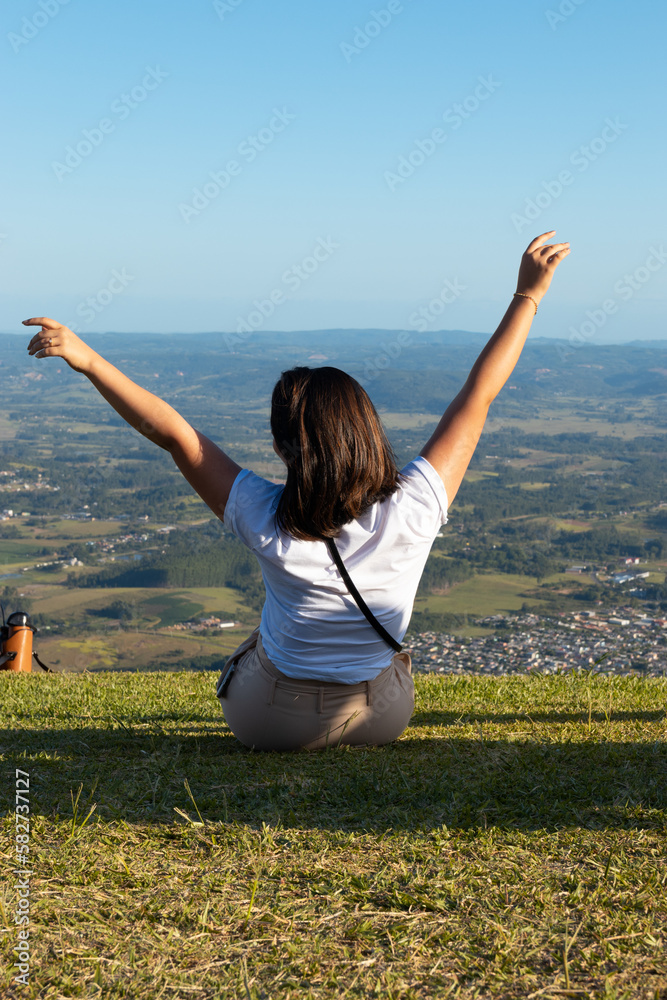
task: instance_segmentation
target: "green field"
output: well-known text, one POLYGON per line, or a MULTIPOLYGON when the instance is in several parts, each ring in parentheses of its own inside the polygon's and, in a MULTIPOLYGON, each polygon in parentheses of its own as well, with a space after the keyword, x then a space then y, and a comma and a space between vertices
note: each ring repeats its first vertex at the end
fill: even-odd
POLYGON ((128 530, 127 525, 117 520, 91 520, 80 521, 69 519, 48 522, 48 526, 37 530, 36 537, 42 539, 48 539, 49 543, 56 544, 74 539, 83 539, 122 534, 128 530))
POLYGON ((155 624, 159 628, 167 627, 172 625, 195 617, 203 612, 203 606, 190 600, 182 593, 170 592, 142 600, 141 611, 143 615, 155 614, 157 618, 155 624))
MULTIPOLYGON (((43 586, 26 588, 26 593, 38 595, 39 607, 42 612, 56 616, 74 616, 85 612, 85 607, 100 608, 120 599, 136 604, 139 609, 164 602, 172 604, 176 595, 196 607, 197 611, 191 613, 211 613, 217 610, 225 610, 232 614, 247 612, 238 591, 228 588, 191 588, 184 590, 170 590, 166 588, 134 588, 128 587, 71 589, 55 585, 50 587, 43 586)), ((183 615, 174 617, 174 621, 184 621, 192 616, 186 611, 183 615)))
POLYGON ((519 484, 520 488, 526 490, 539 490, 549 488, 550 484, 542 482, 527 482, 519 484))
MULTIPOLYGON (((466 614, 472 617, 480 617, 520 610, 524 603, 539 609, 542 605, 540 601, 523 596, 523 591, 533 591, 537 585, 534 578, 525 576, 488 573, 452 586, 448 594, 434 595, 416 599, 415 610, 436 613, 466 614)), ((553 583, 565 580, 571 582, 572 578, 563 574, 558 574, 548 578, 544 582, 553 583)))
POLYGON ((464 477, 466 482, 478 482, 491 477, 497 477, 499 473, 490 471, 476 470, 467 470, 464 477))
MULTIPOLYGON (((626 440, 631 440, 639 436, 658 434, 664 433, 664 429, 657 424, 637 421, 626 422, 617 422, 593 416, 583 416, 575 412, 565 404, 563 409, 551 410, 541 408, 539 416, 513 417, 496 418, 492 411, 486 424, 482 438, 482 447, 485 434, 514 427, 527 434, 547 434, 554 435, 566 433, 579 433, 583 431, 590 435, 613 436, 626 440)), ((575 407, 578 400, 571 401, 571 407, 575 407)))
POLYGON ((16 423, 4 415, 0 415, 0 440, 13 440, 16 434, 16 423))
POLYGON ((158 661, 171 669, 181 669, 184 661, 201 657, 225 659, 258 622, 260 616, 244 605, 238 592, 229 588, 194 588, 183 590, 128 588, 73 588, 21 585, 22 592, 32 596, 35 608, 56 620, 70 623, 56 635, 44 629, 39 630, 33 642, 40 658, 57 669, 73 672, 111 668, 122 670, 145 670, 158 661), (227 618, 244 622, 240 626, 208 636, 169 629, 172 624, 213 613, 221 613, 227 618), (113 620, 91 614, 120 600, 135 608, 135 620, 121 630, 113 620), (88 634, 92 622, 99 634, 88 634))
MULTIPOLYGON (((24 566, 26 562, 47 561, 54 556, 50 555, 37 555, 42 549, 51 547, 51 542, 37 541, 33 542, 26 538, 16 539, 0 539, 0 566, 3 572, 9 572, 4 567, 17 565, 24 566)), ((53 552, 58 551, 54 546, 53 552)))
POLYGON ((416 677, 416 710, 404 736, 389 746, 277 754, 254 753, 242 747, 227 728, 214 693, 214 672, 63 676, 1 674, 0 752, 4 768, 0 846, 7 876, 0 891, 0 995, 17 1000, 103 997, 107 1000, 164 998, 326 1000, 378 997, 394 1000, 520 1000, 574 997, 607 1000, 659 1000, 667 994, 667 812, 667 680, 573 676, 500 679, 416 677), (12 984, 16 931, 15 774, 29 775, 30 986, 12 984))

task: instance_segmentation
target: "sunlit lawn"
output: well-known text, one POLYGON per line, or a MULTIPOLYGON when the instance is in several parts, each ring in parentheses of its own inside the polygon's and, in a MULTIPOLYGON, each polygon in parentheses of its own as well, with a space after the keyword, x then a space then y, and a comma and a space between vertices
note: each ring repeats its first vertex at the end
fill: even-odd
POLYGON ((205 998, 553 998, 565 996, 649 1000, 666 996, 667 824, 666 680, 576 676, 495 678, 418 676, 416 712, 403 738, 388 747, 280 754, 257 754, 242 747, 226 727, 214 691, 217 672, 45 676, 3 674, 0 750, 4 764, 2 850, 5 872, 14 868, 14 768, 30 774, 31 986, 11 988, 16 897, 11 873, 2 887, 2 997, 205 998))

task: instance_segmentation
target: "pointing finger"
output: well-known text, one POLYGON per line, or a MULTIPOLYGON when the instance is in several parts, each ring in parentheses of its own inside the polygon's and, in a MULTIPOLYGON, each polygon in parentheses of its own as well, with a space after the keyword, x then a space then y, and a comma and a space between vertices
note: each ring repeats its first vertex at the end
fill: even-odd
POLYGON ((35 317, 37 318, 32 318, 22 321, 23 325, 30 326, 38 325, 48 329, 58 329, 62 325, 47 317, 35 317))

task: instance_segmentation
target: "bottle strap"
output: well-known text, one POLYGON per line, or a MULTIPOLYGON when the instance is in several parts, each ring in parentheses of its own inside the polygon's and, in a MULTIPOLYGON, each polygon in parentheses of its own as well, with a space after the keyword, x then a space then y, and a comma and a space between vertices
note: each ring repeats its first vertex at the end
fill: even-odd
POLYGON ((56 673, 60 671, 55 671, 51 668, 44 664, 37 654, 34 650, 32 654, 35 660, 41 668, 43 670, 46 672, 56 673))
POLYGON ((366 604, 353 583, 343 563, 333 538, 326 538, 325 540, 330 553, 352 597, 367 620, 381 637, 386 642, 397 652, 402 651, 402 646, 394 639, 389 634, 377 620, 366 604))

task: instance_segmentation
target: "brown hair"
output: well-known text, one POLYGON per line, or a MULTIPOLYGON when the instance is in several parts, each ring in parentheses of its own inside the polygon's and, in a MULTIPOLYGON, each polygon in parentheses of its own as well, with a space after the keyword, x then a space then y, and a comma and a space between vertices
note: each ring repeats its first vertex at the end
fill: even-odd
POLYGON ((375 503, 389 497, 399 488, 400 482, 396 460, 377 413, 367 393, 356 380, 341 370, 329 366, 312 369, 298 366, 283 373, 272 392, 271 428, 276 444, 287 464, 287 481, 276 511, 276 526, 299 539, 313 540, 336 536, 342 526, 359 517, 375 503))

